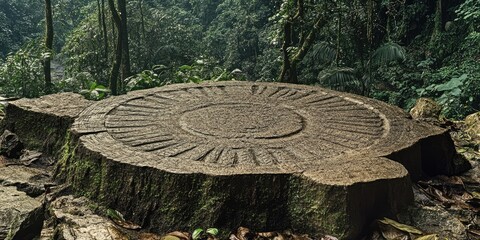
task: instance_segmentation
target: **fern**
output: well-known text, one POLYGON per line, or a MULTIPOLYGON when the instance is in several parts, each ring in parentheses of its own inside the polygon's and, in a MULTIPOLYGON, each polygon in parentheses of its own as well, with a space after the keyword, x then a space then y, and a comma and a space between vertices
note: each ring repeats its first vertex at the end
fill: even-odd
POLYGON ((312 53, 314 57, 314 58, 327 63, 332 63, 336 58, 336 51, 334 47, 330 43, 322 41, 316 44, 312 47, 312 53))
POLYGON ((406 58, 406 54, 405 49, 401 46, 397 44, 392 42, 387 42, 389 43, 386 43, 375 51, 372 58, 372 63, 375 65, 384 65, 394 61, 398 61, 401 62, 405 60, 406 58))
POLYGON ((323 85, 336 90, 342 91, 357 92, 361 92, 361 83, 355 74, 355 70, 351 68, 341 67, 333 67, 335 68, 330 68, 323 71, 319 73, 319 82, 323 85))

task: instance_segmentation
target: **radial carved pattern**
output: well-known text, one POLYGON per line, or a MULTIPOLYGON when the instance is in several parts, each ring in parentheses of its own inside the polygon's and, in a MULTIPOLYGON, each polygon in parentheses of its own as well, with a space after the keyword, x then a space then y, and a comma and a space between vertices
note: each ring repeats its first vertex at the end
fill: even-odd
POLYGON ((290 163, 303 165, 345 152, 369 147, 379 141, 387 133, 386 121, 376 109, 359 101, 325 92, 321 90, 295 89, 290 86, 256 85, 214 85, 185 87, 172 90, 159 90, 152 92, 147 92, 142 96, 122 102, 110 111, 106 116, 104 124, 109 134, 118 141, 139 151, 149 152, 161 156, 179 158, 185 161, 196 161, 228 166, 241 165, 257 166, 290 163))

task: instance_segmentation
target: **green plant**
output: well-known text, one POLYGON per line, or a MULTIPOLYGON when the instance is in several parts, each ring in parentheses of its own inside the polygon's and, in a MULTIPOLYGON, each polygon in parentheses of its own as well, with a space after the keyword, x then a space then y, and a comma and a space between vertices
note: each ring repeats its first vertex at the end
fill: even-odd
POLYGON ((43 94, 44 82, 43 69, 42 62, 44 54, 43 48, 37 46, 43 46, 37 41, 32 40, 14 54, 9 54, 6 58, 3 64, 0 65, 0 93, 7 96, 26 97, 37 97, 43 94))
POLYGON ((417 89, 418 94, 421 96, 433 97, 443 106, 443 112, 447 117, 460 118, 471 112, 476 111, 478 107, 480 94, 477 90, 480 90, 480 84, 474 79, 467 74, 463 74, 458 77, 452 77, 449 81, 439 84, 431 84, 424 88, 417 89))
POLYGON ((110 92, 110 90, 106 88, 106 87, 95 82, 90 82, 88 89, 84 89, 80 91, 80 95, 81 94, 86 98, 92 100, 101 100, 107 97, 110 92))
POLYGON ((140 73, 132 76, 126 79, 125 78, 126 86, 126 90, 129 91, 137 90, 141 89, 145 89, 162 86, 167 84, 166 79, 161 79, 161 75, 157 74, 154 70, 145 70, 140 73))
POLYGON ((218 236, 219 230, 216 228, 209 228, 204 231, 202 228, 198 228, 194 230, 192 234, 192 240, 204 240, 208 239, 209 235, 215 237, 217 234, 218 236))

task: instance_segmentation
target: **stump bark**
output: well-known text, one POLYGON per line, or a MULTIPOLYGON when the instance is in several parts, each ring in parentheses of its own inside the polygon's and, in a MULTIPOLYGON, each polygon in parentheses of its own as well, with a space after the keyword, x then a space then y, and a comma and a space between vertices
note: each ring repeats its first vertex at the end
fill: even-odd
POLYGON ((56 155, 58 151, 64 143, 65 135, 75 119, 80 113, 84 109, 92 103, 79 94, 66 93, 47 95, 37 99, 22 99, 14 101, 8 103, 5 110, 6 116, 2 121, 1 128, 9 130, 17 134, 28 149, 33 149, 42 151, 49 154, 56 155))

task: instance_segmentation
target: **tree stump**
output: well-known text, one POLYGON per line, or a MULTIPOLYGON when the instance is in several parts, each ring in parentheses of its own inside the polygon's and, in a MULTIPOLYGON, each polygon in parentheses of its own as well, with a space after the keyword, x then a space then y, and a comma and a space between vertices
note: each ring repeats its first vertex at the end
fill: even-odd
POLYGON ((14 101, 8 103, 5 110, 6 115, 1 124, 0 128, 9 130, 17 134, 28 149, 33 149, 42 151, 49 154, 56 155, 58 150, 60 149, 64 142, 65 135, 75 119, 83 109, 92 104, 92 102, 87 100, 82 96, 78 94, 68 93, 47 95, 36 99, 21 99, 14 101))
POLYGON ((129 218, 148 228, 163 231, 201 227, 218 227, 224 229, 233 229, 241 225, 260 230, 290 228, 314 234, 328 233, 344 238, 355 238, 373 219, 384 216, 392 216, 412 201, 413 196, 409 174, 415 180, 427 174, 450 174, 453 170, 454 144, 444 129, 411 120, 401 109, 371 99, 314 87, 274 83, 220 82, 200 84, 182 84, 134 92, 102 101, 86 109, 74 123, 70 154, 65 157, 61 174, 78 191, 124 213, 129 218))

